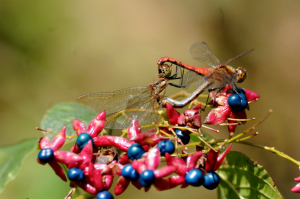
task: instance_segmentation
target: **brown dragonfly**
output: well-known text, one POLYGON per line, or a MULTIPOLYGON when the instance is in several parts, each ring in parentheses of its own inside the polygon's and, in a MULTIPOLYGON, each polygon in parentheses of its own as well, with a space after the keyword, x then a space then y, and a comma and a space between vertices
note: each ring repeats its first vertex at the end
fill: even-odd
MULTIPOLYGON (((133 87, 127 88, 113 92, 109 92, 91 93, 82 95, 77 98, 76 103, 82 104, 87 106, 94 110, 96 113, 106 110, 107 117, 106 118, 106 128, 111 129, 122 129, 130 127, 132 119, 137 119, 142 127, 143 126, 151 124, 154 122, 159 122, 160 118, 157 110, 160 106, 163 107, 168 103, 168 100, 164 97, 169 80, 179 79, 183 77, 176 66, 176 71, 172 76, 172 67, 162 63, 158 70, 158 77, 154 79, 150 85, 146 86, 133 87)), ((179 85, 173 84, 179 86, 179 85)))
POLYGON ((170 98, 165 99, 175 107, 183 107, 195 99, 203 92, 206 90, 213 90, 217 89, 221 90, 223 88, 227 85, 230 84, 235 91, 237 87, 234 82, 241 83, 246 79, 247 75, 246 70, 240 67, 236 69, 226 64, 251 52, 253 49, 239 55, 233 58, 221 63, 216 56, 212 54, 208 46, 205 42, 196 42, 191 45, 189 50, 191 57, 199 61, 205 62, 213 68, 204 68, 196 67, 188 65, 169 57, 161 57, 157 63, 159 68, 169 63, 174 64, 177 66, 184 68, 190 71, 186 79, 180 77, 180 84, 178 85, 170 83, 170 85, 177 87, 188 87, 192 82, 196 82, 197 90, 193 92, 190 96, 181 101, 176 101, 170 98), (185 84, 181 83, 185 81, 185 84))

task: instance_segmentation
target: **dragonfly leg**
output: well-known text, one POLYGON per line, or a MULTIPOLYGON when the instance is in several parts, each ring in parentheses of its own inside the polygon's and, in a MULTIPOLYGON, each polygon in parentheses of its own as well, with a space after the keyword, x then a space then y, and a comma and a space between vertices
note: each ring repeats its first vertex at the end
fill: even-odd
POLYGON ((225 86, 224 86, 218 90, 214 96, 213 100, 213 104, 212 105, 214 106, 216 99, 217 94, 218 94, 222 91, 225 86))
MULTIPOLYGON (((188 73, 187 78, 184 85, 183 84, 184 70, 184 69, 180 67, 181 69, 181 75, 182 76, 178 77, 172 79, 180 79, 180 84, 169 83, 169 85, 174 86, 172 87, 182 88, 186 88, 187 86, 190 73, 190 70, 188 73)), ((176 69, 178 67, 177 65, 176 69)))
POLYGON ((238 88, 238 86, 234 83, 230 86, 233 88, 238 88))
MULTIPOLYGON (((187 86, 190 74, 190 71, 188 71, 187 79, 186 79, 184 84, 183 85, 183 80, 185 71, 183 67, 180 67, 181 75, 181 80, 180 84, 182 88, 188 87, 187 86)), ((180 64, 182 64, 181 61, 180 64)))
POLYGON ((185 88, 187 84, 187 82, 184 86, 183 83, 184 71, 185 70, 180 67, 180 77, 177 77, 178 73, 178 67, 180 66, 176 65, 176 73, 172 75, 169 79, 172 80, 177 79, 181 80, 179 82, 181 83, 177 84, 171 83, 168 84, 174 87, 181 88, 185 88))
POLYGON ((202 85, 188 97, 180 101, 175 100, 168 97, 165 97, 160 103, 161 106, 164 107, 165 107, 167 103, 171 104, 173 107, 177 108, 181 108, 185 106, 195 99, 202 93, 206 90, 206 88, 210 86, 213 83, 211 82, 206 82, 202 85))
POLYGON ((240 96, 241 97, 240 93, 241 95, 241 93, 239 89, 236 88, 238 88, 234 82, 231 86, 234 92, 240 96))
MULTIPOLYGON (((183 70, 179 65, 175 64, 176 66, 176 72, 168 79, 181 79, 182 82, 184 72, 183 71, 183 70), (181 76, 179 77, 177 77, 178 73, 179 73, 178 70, 179 66, 181 70, 180 71, 181 76)), ((171 64, 171 68, 172 70, 172 66, 171 64)), ((181 84, 182 86, 182 83, 181 84)))
MULTIPOLYGON (((182 71, 180 71, 181 76, 179 77, 177 77, 178 73, 179 75, 178 68, 180 66, 176 65, 176 72, 169 78, 172 79, 182 79, 183 75, 182 77, 182 71)), ((173 63, 170 68, 172 69, 173 63)))
POLYGON ((185 88, 187 86, 185 85, 181 85, 170 83, 169 84, 169 85, 174 87, 181 88, 185 88))
POLYGON ((239 93, 239 92, 237 88, 238 88, 234 82, 231 86, 233 91, 237 93, 238 95, 239 93))
MULTIPOLYGON (((168 79, 179 79, 182 77, 179 78, 177 77, 178 73, 178 67, 176 64, 176 70, 175 74, 174 74, 168 79)), ((170 68, 172 69, 172 64, 170 68)))
MULTIPOLYGON (((181 78, 180 85, 183 85, 184 69, 181 67, 180 66, 181 78)), ((181 61, 180 64, 182 64, 181 61)), ((183 86, 186 87, 186 86, 187 85, 183 86)))
MULTIPOLYGON (((207 98, 204 108, 200 110, 205 110, 207 106, 208 102, 210 96, 208 94, 207 98)), ((213 100, 213 104, 214 106, 214 102, 213 100)), ((214 99, 215 99, 215 98, 214 97, 214 99)))
MULTIPOLYGON (((191 71, 188 71, 188 73, 184 86, 183 84, 184 88, 188 86, 188 83, 189 77, 191 73, 191 71)), ((183 81, 184 72, 184 68, 183 70, 182 77, 182 81, 183 81)), ((181 86, 182 84, 183 82, 181 82, 181 86)))

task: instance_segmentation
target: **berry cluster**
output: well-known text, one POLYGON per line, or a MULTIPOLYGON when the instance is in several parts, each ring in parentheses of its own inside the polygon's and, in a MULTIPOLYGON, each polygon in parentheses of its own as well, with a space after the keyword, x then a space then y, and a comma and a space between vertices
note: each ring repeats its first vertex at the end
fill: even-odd
POLYGON ((249 104, 257 101, 260 96, 256 93, 250 90, 245 89, 237 88, 237 91, 233 90, 230 85, 228 85, 222 89, 223 93, 210 92, 211 98, 214 99, 211 103, 214 108, 210 111, 203 123, 208 124, 218 125, 224 123, 230 124, 228 125, 229 137, 233 136, 237 125, 244 124, 247 118, 246 111, 244 110, 249 109, 249 104), (236 122, 240 120, 242 122, 236 122))
MULTIPOLYGON (((70 151, 58 151, 64 145, 66 137, 65 127, 56 135, 51 143, 46 135, 39 143, 41 150, 38 155, 37 161, 41 164, 49 164, 55 172, 62 180, 67 181, 65 174, 60 164, 64 164, 69 169, 67 175, 70 181, 70 187, 79 187, 91 194, 97 195, 97 199, 110 199, 114 196, 106 190, 109 190, 115 177, 119 177, 116 187, 114 189, 114 194, 118 195, 124 192, 130 183, 138 189, 144 188, 147 192, 152 185, 159 191, 171 189, 178 186, 184 188, 190 185, 198 187, 202 185, 207 189, 213 190, 218 186, 220 179, 219 175, 215 172, 221 165, 226 155, 231 148, 231 144, 222 154, 219 147, 214 148, 205 142, 201 137, 201 116, 199 112, 201 105, 198 105, 191 110, 187 110, 181 114, 171 106, 167 105, 167 121, 156 128, 143 133, 137 120, 132 120, 132 125, 127 131, 127 138, 120 136, 103 135, 102 131, 105 125, 106 112, 104 110, 92 120, 87 129, 81 121, 75 119, 73 122, 73 128, 78 136, 76 142, 70 151), (183 150, 179 153, 180 146, 184 148, 189 147, 191 133, 197 135, 202 142, 197 144, 195 153, 188 153, 183 150), (166 164, 160 164, 164 160, 166 164)), ((246 90, 240 90, 238 94, 234 94, 230 88, 225 88, 222 93, 215 93, 212 97, 215 108, 214 107, 207 117, 204 123, 213 124, 219 124, 224 122, 229 118, 246 118, 245 110, 248 106, 248 101, 254 101, 259 97, 256 93, 246 90)), ((235 128, 237 124, 228 122, 235 128)))

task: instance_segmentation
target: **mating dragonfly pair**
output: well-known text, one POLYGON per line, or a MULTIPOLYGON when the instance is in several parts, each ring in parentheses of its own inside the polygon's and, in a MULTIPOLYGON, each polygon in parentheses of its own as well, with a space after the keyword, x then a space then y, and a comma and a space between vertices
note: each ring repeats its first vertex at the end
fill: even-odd
POLYGON ((92 93, 79 96, 75 102, 88 106, 96 112, 100 112, 106 110, 107 115, 106 128, 111 129, 123 129, 131 126, 131 120, 136 119, 138 120, 140 125, 143 126, 151 124, 154 122, 159 122, 160 118, 157 109, 160 107, 165 107, 167 103, 180 108, 185 106, 197 98, 202 93, 206 90, 222 89, 226 85, 232 85, 232 88, 236 88, 235 82, 242 83, 247 76, 247 71, 240 67, 236 69, 226 64, 252 51, 250 50, 224 62, 220 63, 219 59, 214 55, 211 52, 208 46, 205 42, 196 42, 191 45, 189 50, 191 57, 199 61, 205 62, 213 68, 206 68, 194 67, 183 63, 169 57, 163 57, 157 62, 158 66, 158 77, 152 81, 151 85, 140 87, 133 87, 120 90, 113 92, 92 93), (181 101, 174 100, 165 96, 166 89, 167 85, 184 88, 187 87, 196 81, 197 89, 190 96, 181 101), (179 84, 169 83, 170 80, 179 80, 179 84), (172 74, 172 67, 176 65, 176 70, 174 74, 172 74), (184 69, 188 69, 188 73, 184 74, 184 69))

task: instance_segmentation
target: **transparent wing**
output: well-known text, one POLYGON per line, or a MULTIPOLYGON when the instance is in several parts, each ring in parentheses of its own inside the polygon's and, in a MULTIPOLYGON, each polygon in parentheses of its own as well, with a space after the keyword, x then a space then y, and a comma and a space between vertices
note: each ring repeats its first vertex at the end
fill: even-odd
POLYGON ((117 129, 122 129, 127 128, 131 126, 131 120, 136 119, 138 120, 140 125, 143 126, 151 124, 155 122, 161 121, 156 110, 155 109, 155 104, 156 102, 152 100, 151 95, 151 93, 147 86, 144 91, 140 90, 138 95, 137 95, 129 100, 125 109, 119 111, 108 115, 107 118, 106 128, 117 129))
POLYGON ((135 119, 139 120, 140 125, 146 125, 155 122, 159 121, 159 117, 157 113, 154 108, 155 104, 151 97, 151 92, 148 87, 132 87, 113 92, 103 93, 93 93, 82 95, 77 98, 76 103, 83 104, 91 108, 98 113, 106 109, 107 114, 106 123, 106 128, 113 129, 122 129, 127 128, 131 126, 131 120, 135 119))
POLYGON ((218 58, 214 55, 211 52, 207 44, 208 43, 202 42, 194 42, 191 46, 189 50, 189 52, 192 58, 199 61, 204 62, 213 67, 217 66, 220 62, 218 58))
POLYGON ((196 87, 198 87, 205 81, 202 75, 195 72, 191 70, 185 69, 181 69, 185 72, 181 74, 182 76, 183 77, 179 79, 178 84, 179 85, 186 86, 183 88, 189 88, 190 85, 195 84, 196 87))
POLYGON ((104 110, 106 110, 107 114, 109 114, 122 110, 126 109, 128 101, 138 96, 143 92, 149 88, 145 87, 132 87, 113 92, 109 92, 91 93, 82 95, 77 98, 76 103, 84 104, 92 109, 96 112, 98 113, 104 110))
POLYGON ((223 71, 227 69, 221 68, 214 68, 209 74, 203 77, 206 83, 207 82, 211 82, 210 86, 207 88, 205 89, 220 89, 229 84, 233 84, 236 80, 236 74, 234 73, 228 73, 223 71))
POLYGON ((231 74, 223 71, 226 69, 218 68, 219 67, 212 69, 210 73, 208 75, 204 76, 193 71, 189 71, 189 72, 184 74, 183 78, 184 86, 185 84, 187 89, 193 82, 197 88, 201 87, 203 85, 207 82, 210 82, 209 86, 204 89, 205 90, 212 89, 216 89, 221 88, 227 85, 228 84, 233 84, 236 80, 236 75, 235 73, 231 74))

